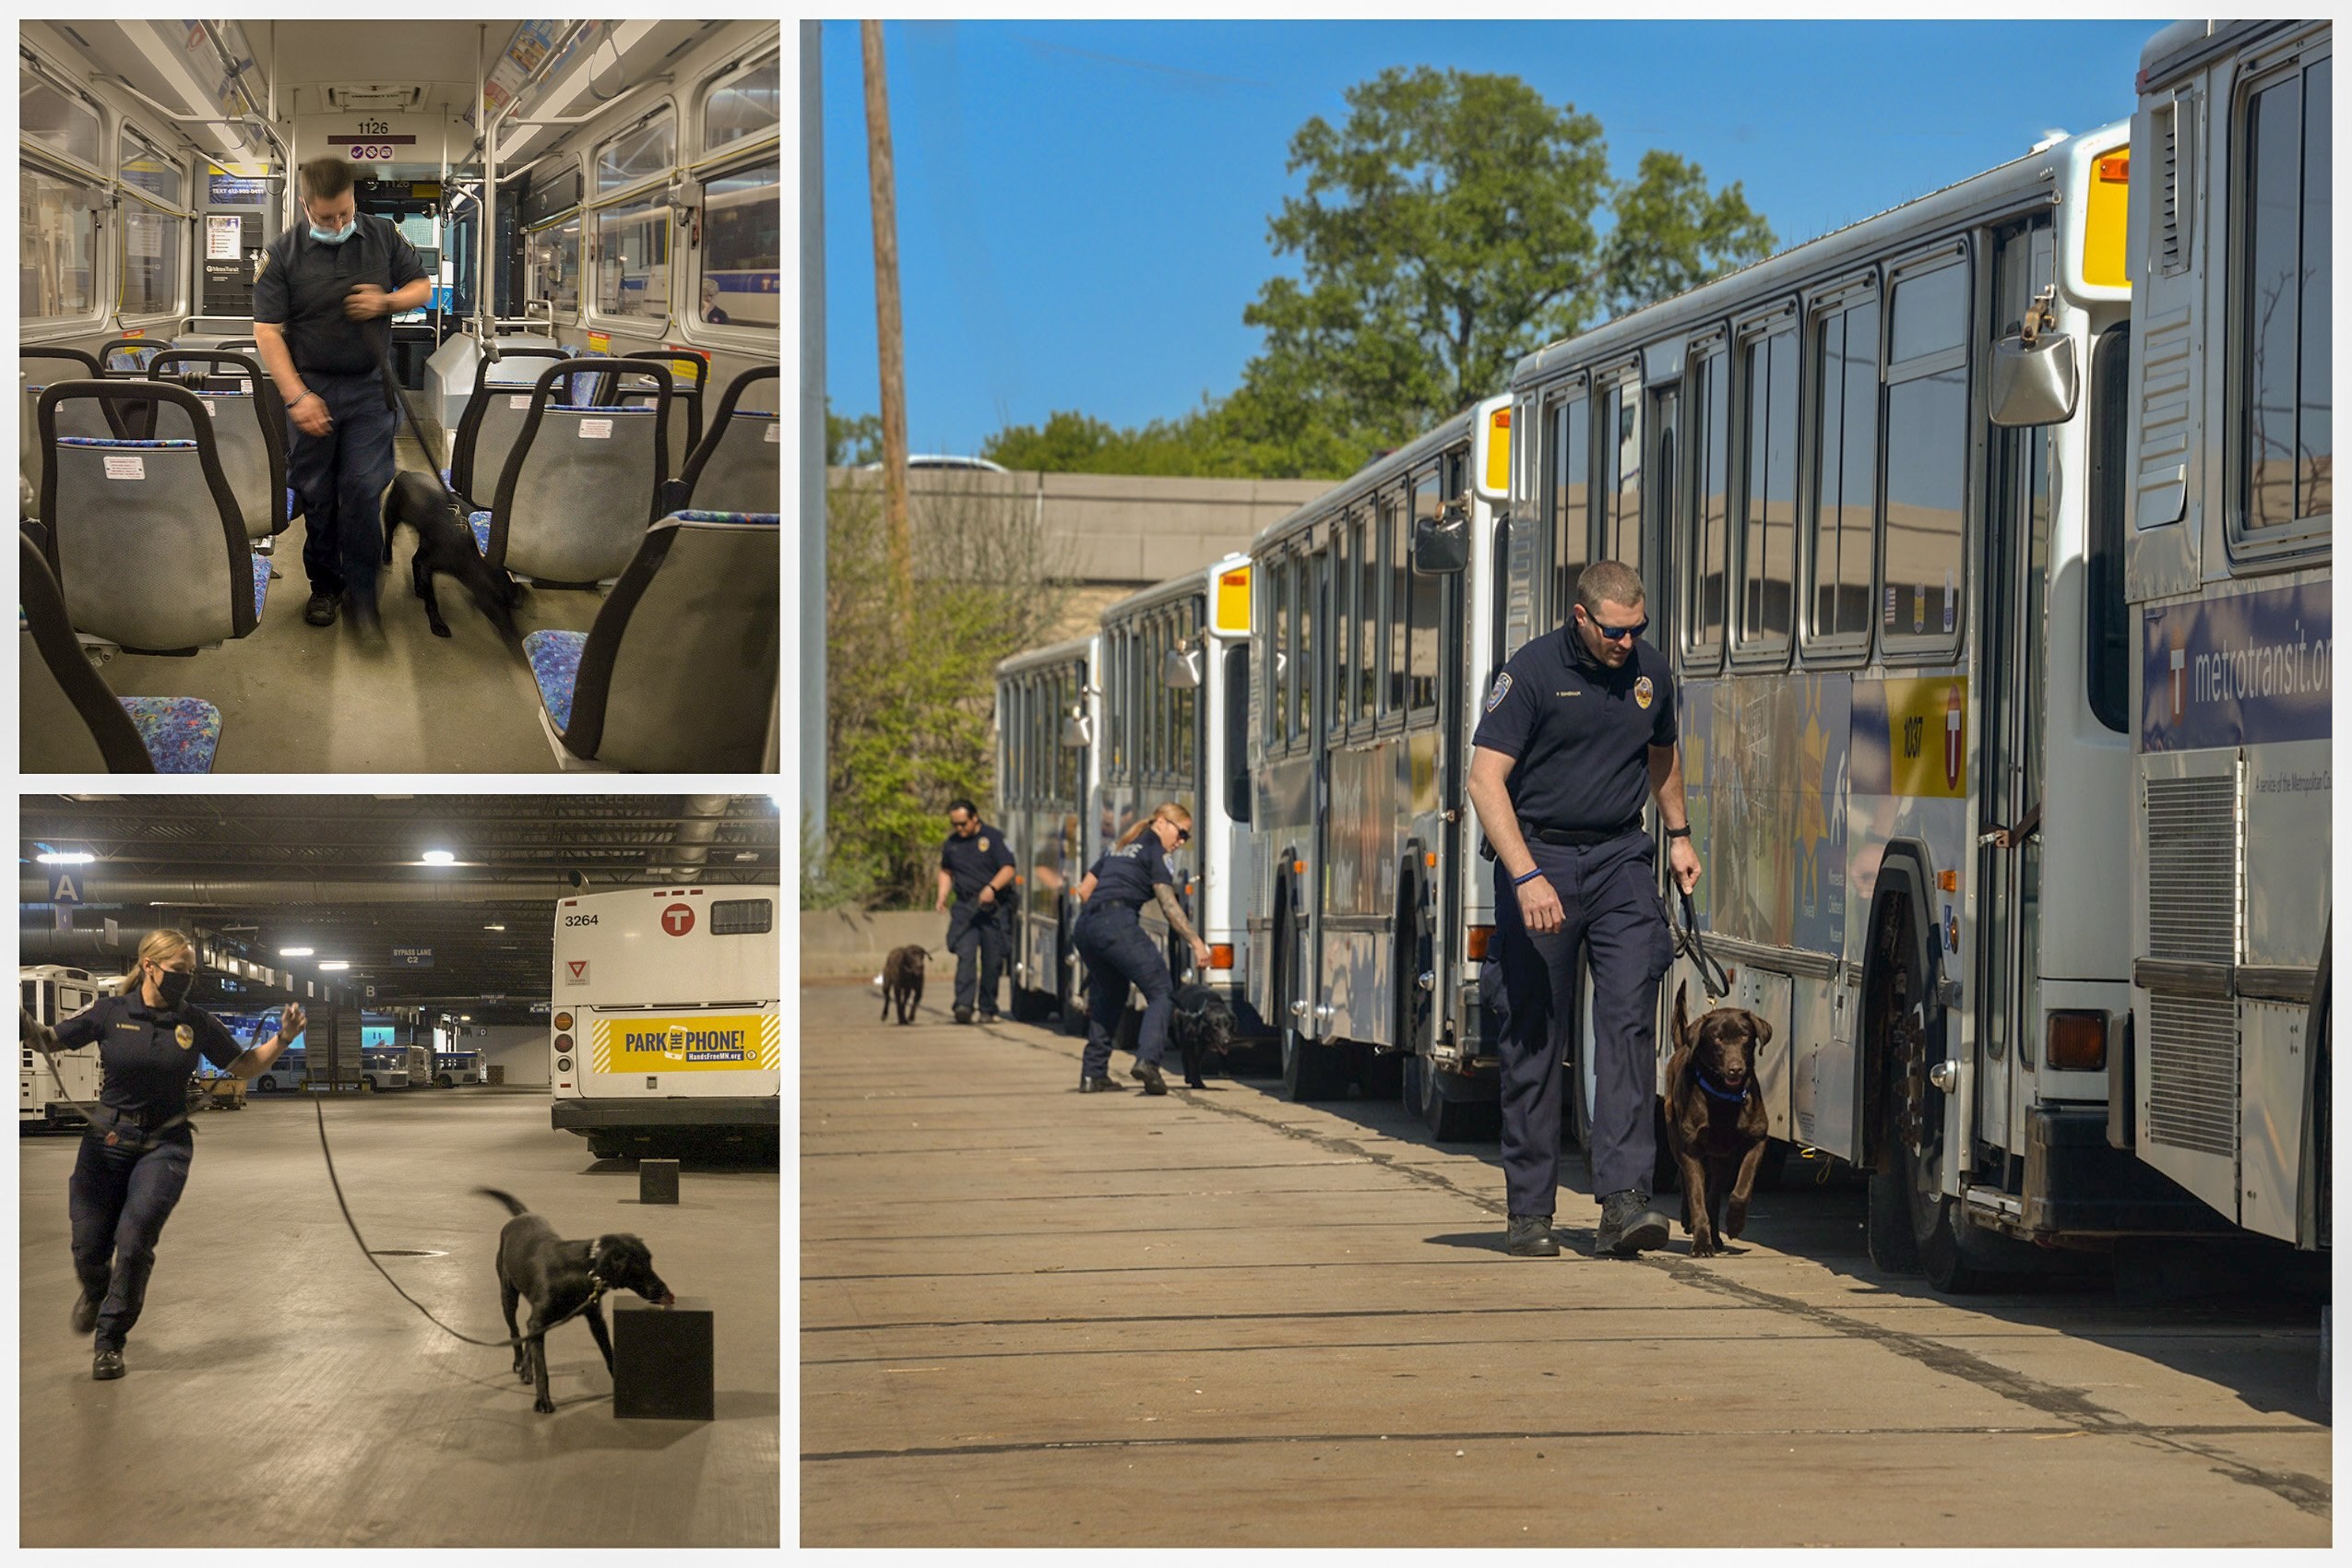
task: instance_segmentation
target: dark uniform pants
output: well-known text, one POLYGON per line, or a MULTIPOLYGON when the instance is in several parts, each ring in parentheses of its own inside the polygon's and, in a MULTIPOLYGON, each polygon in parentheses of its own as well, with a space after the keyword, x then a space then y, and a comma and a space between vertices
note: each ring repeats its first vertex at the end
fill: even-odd
POLYGON ((956 898, 951 907, 947 943, 956 960, 953 1005, 958 1008, 972 1008, 978 990, 980 1013, 994 1017, 1008 951, 1005 912, 1003 901, 983 909, 975 897, 956 898))
POLYGON ((289 482, 302 498, 305 517, 304 569, 314 592, 339 596, 347 588, 372 600, 382 555, 381 500, 395 476, 395 414, 386 407, 385 385, 380 371, 353 375, 304 373, 301 380, 325 402, 333 425, 325 436, 308 436, 290 421, 289 482))
POLYGON ((1172 1010, 1173 980, 1166 956, 1142 929, 1132 909, 1087 907, 1073 929, 1073 944, 1087 966, 1089 996, 1087 1039, 1082 1057, 1082 1078, 1107 1077, 1113 1039, 1126 1005, 1129 984, 1142 991, 1147 1002, 1136 1044, 1136 1062, 1157 1064, 1164 1058, 1172 1010))
POLYGON ((94 1346, 119 1350, 139 1317, 160 1230, 185 1186, 193 1152, 192 1141, 164 1139, 157 1146, 143 1150, 125 1145, 107 1146, 101 1137, 85 1135, 69 1185, 71 1246, 76 1272, 84 1294, 102 1299, 96 1321, 94 1346))
POLYGON ((1595 1092, 1591 1147, 1596 1196, 1648 1187, 1655 1162, 1656 1009, 1660 981, 1671 960, 1671 937, 1655 890, 1655 849, 1645 835, 1631 834, 1597 847, 1554 846, 1530 838, 1526 848, 1560 898, 1564 917, 1560 930, 1540 935, 1526 930, 1509 875, 1496 861, 1497 939, 1505 1004, 1501 1037, 1502 1148, 1511 1216, 1553 1215, 1561 1160, 1563 1098, 1562 1050, 1574 1016, 1577 949, 1586 944, 1593 992, 1595 1092))

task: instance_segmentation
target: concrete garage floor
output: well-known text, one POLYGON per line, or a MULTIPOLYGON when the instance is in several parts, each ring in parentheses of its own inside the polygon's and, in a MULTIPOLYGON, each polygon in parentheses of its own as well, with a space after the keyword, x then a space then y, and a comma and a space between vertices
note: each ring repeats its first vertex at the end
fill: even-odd
MULTIPOLYGON (((196 696, 214 703, 224 715, 214 774, 282 772, 554 772, 558 764, 540 725, 536 686, 519 644, 509 649, 464 591, 444 577, 435 588, 451 637, 434 636, 410 576, 415 535, 402 529, 379 586, 382 635, 363 639, 344 615, 330 628, 311 627, 302 617, 310 591, 301 562, 307 525, 299 519, 278 540, 272 563, 280 576, 271 583, 258 628, 247 636, 187 658, 116 655, 100 671, 118 695, 196 696)), ((529 588, 515 614, 518 636, 540 629, 588 630, 603 600, 591 589, 529 588)), ((400 467, 423 470, 424 457, 403 425, 398 442, 400 467)))
POLYGON ((802 991, 801 1540, 803 1545, 2324 1546, 2330 1541, 2332 1435, 2317 1394, 2317 1308, 2302 1301, 2123 1306, 2104 1288, 1940 1300, 1920 1282, 1880 1275, 1865 1256, 1859 1188, 1800 1184, 1760 1195, 1736 1253, 1695 1263, 1684 1240, 1634 1263, 1588 1257, 1597 1204, 1563 1191, 1560 1259, 1508 1259, 1495 1145, 1435 1146, 1395 1103, 1285 1104, 1270 1082, 1212 1077, 1207 1091, 1077 1098, 1077 1041, 1038 1027, 956 1028, 930 1005, 911 1028, 877 1028, 871 992, 853 984, 802 991))
POLYGON ((773 1171, 685 1170, 678 1207, 640 1207, 634 1166, 590 1161, 581 1139, 550 1130, 543 1092, 457 1089, 336 1100, 326 1107, 337 1171, 370 1248, 430 1250, 445 1255, 383 1259, 395 1278, 453 1326, 482 1339, 504 1336, 493 1257, 505 1210, 469 1191, 478 1183, 507 1189, 572 1239, 611 1229, 641 1234, 671 1289, 716 1308, 716 1422, 616 1420, 610 1379, 584 1321, 560 1324, 548 1337, 553 1416, 533 1414, 531 1390, 510 1373, 511 1351, 467 1345, 437 1331, 366 1265, 338 1212, 306 1098, 257 1097, 243 1110, 199 1114, 190 1184, 162 1235, 143 1318, 129 1338, 124 1380, 92 1382, 89 1339, 71 1333, 66 1186, 78 1139, 28 1135, 20 1152, 20 1543, 25 1546, 775 1547, 779 1534, 778 1193, 773 1171))

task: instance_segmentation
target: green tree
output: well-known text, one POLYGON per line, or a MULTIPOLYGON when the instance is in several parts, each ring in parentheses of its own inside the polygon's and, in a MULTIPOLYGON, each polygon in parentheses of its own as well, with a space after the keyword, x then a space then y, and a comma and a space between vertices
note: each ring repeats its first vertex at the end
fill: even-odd
POLYGON ((877 413, 850 418, 833 413, 828 397, 826 410, 826 463, 828 467, 858 466, 879 461, 882 454, 881 422, 877 413))
POLYGON ((1569 105, 1554 106, 1516 77, 1396 67, 1348 90, 1344 126, 1312 118, 1292 138, 1289 170, 1306 174, 1303 194, 1287 199, 1268 228, 1277 255, 1297 255, 1301 276, 1269 279, 1243 319, 1266 330, 1265 345, 1225 410, 1229 434, 1262 461, 1311 472, 1327 462, 1402 443, 1467 403, 1502 387, 1517 358, 1606 316, 1768 254, 1773 236, 1736 187, 1712 197, 1698 167, 1670 154, 1651 153, 1629 185, 1612 181, 1600 124, 1569 105))

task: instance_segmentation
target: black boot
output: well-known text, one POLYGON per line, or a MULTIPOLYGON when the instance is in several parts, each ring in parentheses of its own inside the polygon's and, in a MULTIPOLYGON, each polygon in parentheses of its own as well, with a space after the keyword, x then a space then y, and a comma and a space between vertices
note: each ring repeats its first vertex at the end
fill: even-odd
POLYGON ((1558 1255, 1560 1249, 1551 1232, 1552 1218, 1549 1216, 1510 1216, 1508 1221, 1504 1251, 1515 1257, 1550 1257, 1558 1255))
POLYGON ((93 1380, 105 1381, 122 1378, 126 1371, 120 1349, 101 1348, 95 1353, 92 1374, 93 1380))
POLYGON ((1131 1071, 1131 1077, 1143 1084, 1145 1092, 1148 1096, 1161 1096, 1168 1092, 1165 1078, 1157 1063, 1138 1061, 1131 1071))
POLYGON ((85 1293, 77 1297, 72 1310, 71 1322, 76 1336, 89 1335, 94 1328, 95 1320, 101 1302, 101 1298, 85 1293))
POLYGON ((1649 1195, 1637 1188, 1609 1194, 1603 1200, 1601 1219, 1595 1239, 1595 1255, 1608 1253, 1621 1257, 1632 1257, 1641 1251, 1665 1247, 1670 1232, 1668 1219, 1648 1210, 1649 1195))
POLYGON ((1119 1085, 1107 1076, 1083 1077, 1078 1089, 1082 1093, 1123 1092, 1119 1085))

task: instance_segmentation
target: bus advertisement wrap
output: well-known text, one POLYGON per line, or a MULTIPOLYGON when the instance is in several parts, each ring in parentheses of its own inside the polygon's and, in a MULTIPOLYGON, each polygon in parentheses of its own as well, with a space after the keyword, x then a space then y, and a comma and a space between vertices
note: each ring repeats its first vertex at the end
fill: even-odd
POLYGON ((2147 752, 2180 751, 2328 738, 2331 732, 2331 584, 2319 582, 2150 610, 2144 622, 2143 749, 2147 752))
POLYGON ((657 1073, 699 1070, 779 1067, 780 1017, 773 1014, 685 1014, 653 1017, 598 1018, 593 1022, 591 1065, 597 1073, 657 1073))

